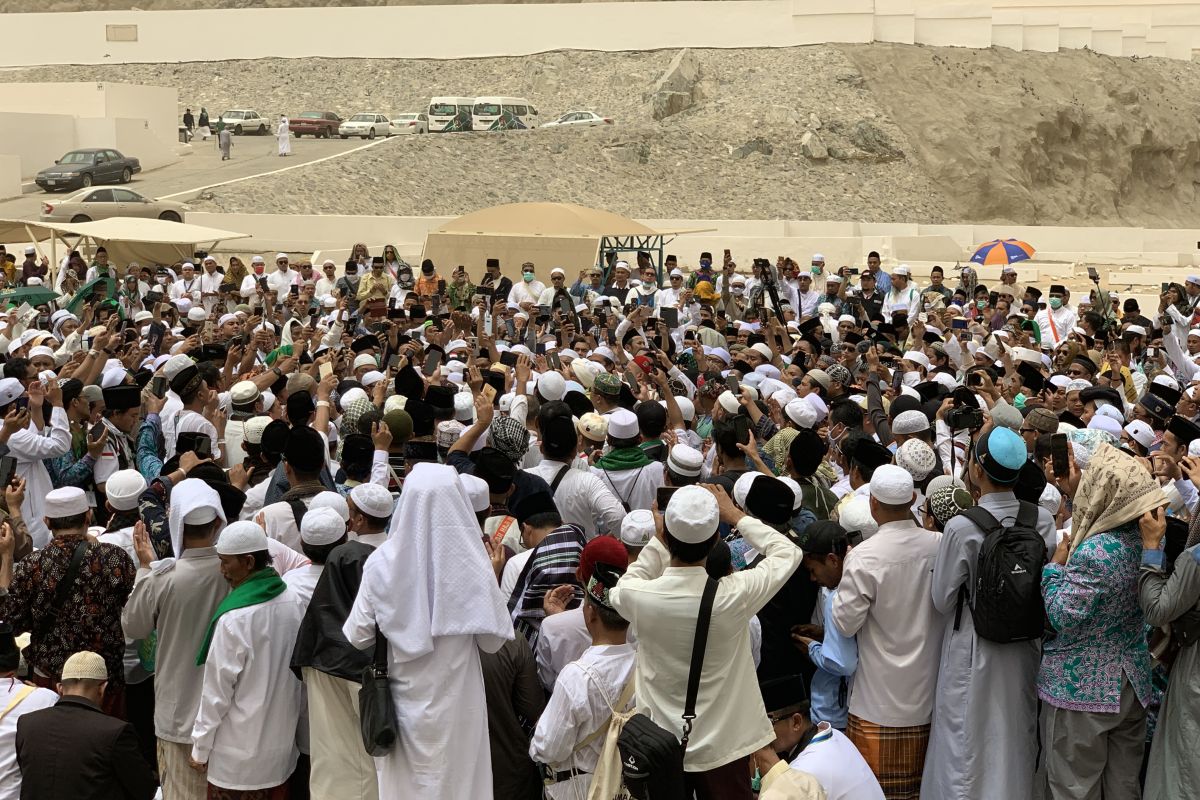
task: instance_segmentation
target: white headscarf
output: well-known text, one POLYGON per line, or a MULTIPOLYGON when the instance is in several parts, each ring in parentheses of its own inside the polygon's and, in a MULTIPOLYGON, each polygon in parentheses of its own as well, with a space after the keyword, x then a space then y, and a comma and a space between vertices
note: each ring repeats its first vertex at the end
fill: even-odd
POLYGON ((200 507, 210 506, 216 509, 218 518, 227 523, 219 494, 204 481, 199 479, 191 478, 182 481, 172 489, 168 521, 172 547, 175 558, 179 558, 183 550, 182 543, 183 538, 184 518, 190 512, 200 507))
POLYGON ((467 495, 453 467, 421 462, 406 478, 403 492, 393 513, 387 541, 366 562, 357 602, 370 602, 378 627, 401 661, 414 660, 433 651, 435 637, 462 635, 492 635, 502 641, 514 638, 512 623, 482 542, 481 531, 467 495))

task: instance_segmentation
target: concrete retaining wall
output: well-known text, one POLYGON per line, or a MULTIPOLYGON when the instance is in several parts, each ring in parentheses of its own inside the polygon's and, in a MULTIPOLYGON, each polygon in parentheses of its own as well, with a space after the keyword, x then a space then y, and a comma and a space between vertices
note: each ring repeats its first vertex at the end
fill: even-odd
POLYGON ((865 43, 875 41, 981 48, 995 46, 1042 51, 1086 47, 1113 56, 1158 56, 1189 60, 1200 47, 1200 3, 1189 0, 1040 0, 712 0, 704 2, 687 1, 666 3, 635 2, 495 5, 279 8, 4 14, 6 48, 0 49, 0 66, 27 66, 58 63, 162 63, 186 60, 195 53, 180 42, 204 42, 204 57, 215 60, 273 57, 403 58, 448 59, 523 55, 561 49, 629 51, 685 47, 712 48, 780 47, 837 42, 865 43), (46 30, 58 40, 72 42, 71 48, 45 48, 46 30))

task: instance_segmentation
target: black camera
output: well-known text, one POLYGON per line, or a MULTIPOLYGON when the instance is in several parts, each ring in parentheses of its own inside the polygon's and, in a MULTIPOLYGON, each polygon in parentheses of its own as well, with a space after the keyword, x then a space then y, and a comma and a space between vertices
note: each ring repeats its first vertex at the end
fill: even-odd
POLYGON ((964 406, 949 409, 945 415, 946 424, 954 431, 961 430, 975 431, 982 427, 984 420, 983 411, 976 406, 964 406))

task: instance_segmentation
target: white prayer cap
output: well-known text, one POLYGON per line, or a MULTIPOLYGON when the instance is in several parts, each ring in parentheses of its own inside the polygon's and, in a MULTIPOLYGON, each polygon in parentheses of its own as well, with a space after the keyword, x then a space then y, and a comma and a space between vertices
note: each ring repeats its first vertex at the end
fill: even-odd
POLYGON ((860 532, 865 540, 878 531, 878 524, 874 519, 870 509, 868 497, 856 496, 842 507, 839 513, 838 521, 847 532, 860 532))
POLYGON ((1188 448, 1188 456, 1193 458, 1200 457, 1200 439, 1196 439, 1189 443, 1188 448))
POLYGON ((694 421, 695 417, 695 407, 693 401, 686 397, 680 396, 676 398, 676 403, 679 408, 682 417, 685 422, 694 421))
POLYGON ((237 315, 232 313, 226 313, 219 318, 218 323, 218 327, 222 326, 229 322, 233 322, 239 319, 237 315))
POLYGON ((1088 423, 1087 428, 1106 431, 1118 437, 1122 430, 1121 423, 1108 416, 1097 413, 1088 423))
POLYGON ((107 501, 112 508, 119 511, 131 511, 137 509, 140 496, 147 489, 147 483, 139 471, 135 469, 126 469, 118 471, 109 477, 105 485, 107 501))
POLYGON ((368 400, 370 399, 366 392, 360 387, 353 387, 346 391, 339 399, 339 404, 343 410, 347 409, 349 406, 359 400, 368 400))
POLYGON ((923 352, 915 350, 910 350, 903 354, 902 359, 917 364, 926 369, 930 368, 930 362, 927 356, 923 352))
POLYGON ((265 531, 261 526, 252 521, 237 521, 223 529, 216 544, 216 552, 221 555, 242 555, 267 550, 269 545, 265 531))
POLYGON ((784 407, 784 414, 799 427, 811 429, 817 424, 818 416, 816 408, 804 399, 798 397, 787 403, 784 407))
POLYGON ((617 409, 610 414, 608 420, 608 436, 618 439, 630 439, 639 436, 640 430, 637 418, 633 412, 626 409, 617 409))
POLYGON ((821 262, 825 261, 824 255, 820 253, 814 253, 810 261, 821 261, 821 262))
POLYGON ((329 507, 322 507, 314 508, 310 507, 301 520, 300 532, 301 540, 306 544, 318 546, 332 544, 346 535, 346 523, 337 511, 329 507))
POLYGON ((550 275, 552 276, 556 274, 561 275, 565 277, 565 272, 562 268, 558 267, 551 268, 550 275))
POLYGON ((386 376, 381 372, 377 370, 371 370, 363 374, 361 381, 364 388, 368 388, 385 379, 386 376))
POLYGON ((259 255, 256 255, 251 258, 251 264, 260 263, 265 263, 263 257, 259 255))
POLYGON ((703 462, 703 456, 700 451, 685 444, 676 444, 670 448, 667 461, 667 468, 672 472, 678 475, 688 477, 696 477, 700 475, 703 462))
POLYGON ((1130 325, 1125 329, 1124 333, 1142 336, 1146 336, 1147 332, 1145 327, 1138 325, 1130 325))
MULTIPOLYGON (((391 494, 385 487, 372 483, 365 483, 355 486, 350 493, 350 498, 357 510, 367 516, 383 519, 389 519, 394 509, 394 501, 391 494)), ((486 482, 484 482, 485 494, 486 492, 486 482)))
POLYGON ((462 423, 470 422, 473 417, 473 396, 468 392, 457 392, 454 396, 454 411, 455 419, 462 423))
POLYGON ((467 494, 474 512, 479 513, 487 511, 490 506, 489 488, 487 482, 476 476, 464 473, 458 475, 460 483, 467 494))
POLYGON ((778 380, 781 376, 780 370, 772 364, 764 363, 755 368, 755 372, 762 375, 767 378, 778 380))
POLYGON ((715 497, 706 489, 696 485, 681 487, 674 493, 666 508, 664 516, 664 527, 669 534, 681 542, 692 544, 704 543, 716 533, 719 521, 719 509, 715 497))
POLYGON ((892 432, 898 434, 909 435, 930 429, 930 423, 928 417, 920 410, 913 409, 899 413, 892 423, 892 432))
POLYGON ((149 311, 144 310, 136 312, 133 316, 134 323, 139 323, 151 320, 153 319, 153 314, 149 311))
POLYGON ((787 386, 774 392, 772 396, 779 405, 786 408, 787 404, 796 399, 797 395, 794 389, 790 386, 787 386))
POLYGON ((620 538, 622 543, 630 547, 645 547, 656 534, 656 529, 654 517, 651 511, 643 509, 636 509, 627 514, 621 524, 620 538))
POLYGON ((43 516, 50 519, 56 519, 69 517, 85 513, 89 508, 86 496, 82 489, 75 487, 64 487, 52 490, 45 496, 43 516))
POLYGON ((257 445, 261 443, 263 431, 272 420, 269 416, 261 415, 250 418, 244 424, 244 442, 257 445))
POLYGON ((210 505, 200 505, 185 513, 182 520, 184 524, 191 525, 201 525, 209 523, 216 519, 218 515, 218 507, 210 505))
POLYGON ((39 286, 43 284, 42 278, 35 276, 29 278, 25 283, 29 286, 39 286))
POLYGON ((879 467, 874 471, 870 484, 870 494, 880 502, 887 505, 903 505, 912 503, 914 496, 914 482, 913 477, 908 471, 901 467, 892 465, 884 465, 879 467))
POLYGON ((197 306, 190 309, 187 313, 188 320, 194 322, 203 322, 207 320, 208 315, 204 308, 199 306, 197 306))
POLYGON ((322 491, 312 498, 308 507, 310 511, 317 508, 330 508, 337 512, 340 519, 344 522, 348 522, 349 518, 349 509, 348 504, 344 496, 337 492, 331 491, 322 491))
POLYGON ((908 264, 902 264, 891 271, 893 275, 901 275, 908 276, 912 274, 912 270, 909 268, 908 264))
POLYGON ((772 352, 769 346, 761 341, 751 346, 751 349, 755 351, 764 358, 770 360, 773 356, 772 352))
POLYGON ((378 363, 374 355, 367 353, 360 353, 353 361, 352 369, 356 370, 363 367, 370 367, 374 368, 378 366, 378 363))
POLYGON ((281 252, 276 254, 275 260, 277 261, 283 259, 288 259, 288 258, 287 254, 281 252))
POLYGON ((1083 379, 1073 379, 1067 384, 1066 389, 1068 392, 1073 391, 1077 391, 1089 388, 1093 385, 1090 381, 1083 379))
POLYGON ((1155 436, 1153 431, 1149 425, 1141 420, 1134 420, 1124 426, 1124 431, 1136 442, 1146 448, 1150 448, 1153 444, 1155 436))
POLYGON ((1151 383, 1166 386, 1179 392, 1181 388, 1177 380, 1171 376, 1164 373, 1160 373, 1153 378, 1151 383))
POLYGON ((1052 375, 1048 380, 1054 387, 1061 389, 1066 389, 1071 382, 1071 379, 1065 375, 1057 374, 1059 375, 1052 375))
POLYGON ((925 442, 919 439, 908 439, 897 450, 895 456, 896 463, 912 475, 914 482, 925 480, 936 466, 936 457, 932 448, 925 442))
POLYGON ((124 367, 107 369, 101 375, 100 385, 102 389, 111 388, 123 384, 128 374, 124 367))
POLYGON ((730 353, 724 347, 714 347, 710 351, 706 351, 706 354, 716 357, 722 360, 725 365, 729 365, 732 360, 730 353))
POLYGON ((570 366, 571 370, 575 377, 585 390, 590 390, 600 369, 595 363, 584 359, 576 358, 571 361, 570 366))
POLYGON ((1062 499, 1061 492, 1051 483, 1047 482, 1045 487, 1037 502, 1037 504, 1048 511, 1052 516, 1056 516, 1060 510, 1062 499))
POLYGON ((54 350, 49 347, 41 345, 31 348, 28 355, 30 359, 40 356, 46 356, 44 357, 54 358, 54 350))
POLYGON ((724 390, 718 397, 718 402, 727 414, 733 415, 738 413, 740 409, 740 404, 738 400, 729 390, 724 390))
POLYGON ((99 653, 84 650, 74 653, 65 660, 60 676, 63 681, 81 680, 106 681, 109 677, 105 659, 99 653))
POLYGON ((684 277, 683 272, 677 268, 670 271, 670 277, 684 277))
POLYGON ((735 481, 732 494, 734 501, 740 508, 745 509, 746 498, 753 483, 761 473, 754 471, 744 473, 735 481))
POLYGON ((258 400, 261 395, 259 388, 254 382, 246 380, 234 384, 230 392, 231 402, 238 405, 243 405, 253 403, 258 400))
POLYGON ((173 379, 185 369, 195 363, 190 357, 185 354, 179 354, 170 357, 165 363, 162 368, 165 376, 169 381, 173 379))
POLYGON ((36 248, 32 246, 26 246, 24 249, 24 255, 32 255, 36 253, 36 248))
POLYGON ((1118 429, 1117 434, 1119 435, 1119 430, 1125 421, 1124 416, 1120 410, 1110 404, 1106 403, 1102 405, 1097 403, 1096 416, 1104 416, 1109 418, 1116 422, 1118 429))
POLYGON ((537 390, 540 395, 548 401, 561 400, 565 394, 566 390, 565 379, 557 372, 552 371, 541 374, 537 380, 537 390))

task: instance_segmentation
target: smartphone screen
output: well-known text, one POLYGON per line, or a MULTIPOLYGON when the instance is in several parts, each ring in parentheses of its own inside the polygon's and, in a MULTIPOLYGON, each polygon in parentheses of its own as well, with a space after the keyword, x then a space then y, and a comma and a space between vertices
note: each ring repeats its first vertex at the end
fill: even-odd
POLYGON ((15 473, 16 461, 15 457, 5 456, 0 458, 0 489, 9 486, 15 473))
POLYGON ((150 382, 150 392, 157 398, 162 399, 165 395, 167 387, 167 382, 165 376, 153 376, 150 382))
POLYGON ((490 404, 494 403, 497 393, 496 388, 489 383, 485 383, 481 389, 481 393, 488 403, 490 404))
POLYGON ((963 330, 967 329, 968 325, 968 320, 961 318, 954 318, 951 322, 952 329, 963 330))
POLYGON ((1052 464, 1055 476, 1060 478, 1069 474, 1069 466, 1067 449, 1068 443, 1066 434, 1054 434, 1051 438, 1051 452, 1052 464))
POLYGON ((737 398, 740 394, 740 384, 737 378, 731 374, 726 379, 726 385, 729 391, 737 398))
POLYGON ((103 422, 98 422, 90 428, 88 436, 93 441, 98 440, 104 431, 104 426, 103 422))
POLYGON ((424 375, 428 377, 433 375, 437 370, 440 364, 443 355, 440 350, 431 350, 426 356, 423 368, 424 375))
POLYGON ((657 488, 656 497, 656 501, 659 513, 663 513, 673 494, 677 491, 677 487, 669 487, 661 486, 657 488))
POLYGON ((677 308, 667 306, 659 309, 659 317, 668 328, 676 328, 679 324, 679 312, 677 308))
POLYGON ((293 297, 297 297, 299 294, 300 287, 293 283, 290 287, 289 292, 293 297))
POLYGON ((319 376, 322 381, 334 372, 333 364, 326 362, 320 365, 319 370, 319 376))
POLYGON ((502 365, 509 367, 515 367, 518 360, 518 354, 511 351, 505 351, 500 354, 499 361, 502 365))
POLYGON ((197 440, 194 451, 197 456, 203 459, 210 458, 211 456, 211 441, 207 435, 201 435, 197 440))

